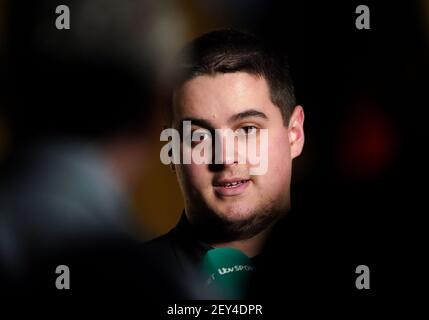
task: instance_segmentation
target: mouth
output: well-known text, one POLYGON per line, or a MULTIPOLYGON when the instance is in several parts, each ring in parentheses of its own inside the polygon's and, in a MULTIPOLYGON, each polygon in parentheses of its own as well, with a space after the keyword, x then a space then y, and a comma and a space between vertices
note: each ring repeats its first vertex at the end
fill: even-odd
POLYGON ((234 179, 227 179, 216 181, 213 184, 214 190, 217 195, 222 196, 234 196, 242 194, 247 188, 250 184, 251 180, 249 179, 245 179, 238 178, 234 179))

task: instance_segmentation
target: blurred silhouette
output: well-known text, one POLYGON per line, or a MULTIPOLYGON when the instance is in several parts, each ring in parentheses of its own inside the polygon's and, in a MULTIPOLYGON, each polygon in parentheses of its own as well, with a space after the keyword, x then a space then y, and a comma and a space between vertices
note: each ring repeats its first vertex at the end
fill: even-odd
POLYGON ((103 12, 111 13, 100 18, 99 2, 75 1, 71 4, 71 30, 57 30, 54 26, 56 5, 68 3, 53 1, 44 1, 34 4, 13 1, 10 5, 10 22, 8 27, 7 78, 7 104, 4 112, 11 128, 10 151, 2 164, 0 194, 0 267, 3 283, 10 283, 10 289, 18 290, 36 285, 55 287, 53 281, 46 283, 54 274, 57 257, 74 257, 68 260, 86 264, 94 253, 111 257, 115 247, 142 241, 144 236, 133 220, 128 203, 129 193, 137 179, 144 173, 147 141, 155 100, 156 75, 155 70, 160 48, 153 43, 143 24, 147 3, 135 1, 122 2, 120 8, 113 1, 103 2, 103 12))

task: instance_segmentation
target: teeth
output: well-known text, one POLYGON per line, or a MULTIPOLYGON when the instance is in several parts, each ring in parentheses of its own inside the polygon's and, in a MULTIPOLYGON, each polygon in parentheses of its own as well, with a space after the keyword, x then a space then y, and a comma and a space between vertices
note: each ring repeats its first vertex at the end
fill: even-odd
POLYGON ((228 182, 216 184, 216 186, 219 186, 227 188, 232 188, 240 185, 247 182, 249 180, 239 180, 241 181, 228 182))
POLYGON ((227 187, 231 187, 236 186, 243 183, 243 181, 235 181, 237 182, 226 183, 225 186, 227 187))

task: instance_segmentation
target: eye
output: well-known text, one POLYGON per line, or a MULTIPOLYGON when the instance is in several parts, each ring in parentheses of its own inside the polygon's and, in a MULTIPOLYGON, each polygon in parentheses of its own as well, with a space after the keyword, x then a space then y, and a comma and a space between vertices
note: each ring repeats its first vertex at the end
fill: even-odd
POLYGON ((197 129, 192 132, 192 144, 194 145, 206 140, 211 139, 212 136, 210 131, 206 129, 197 129))
POLYGON ((257 127, 252 125, 247 125, 249 126, 244 126, 236 130, 237 135, 238 134, 247 135, 253 135, 257 133, 258 129, 257 127))

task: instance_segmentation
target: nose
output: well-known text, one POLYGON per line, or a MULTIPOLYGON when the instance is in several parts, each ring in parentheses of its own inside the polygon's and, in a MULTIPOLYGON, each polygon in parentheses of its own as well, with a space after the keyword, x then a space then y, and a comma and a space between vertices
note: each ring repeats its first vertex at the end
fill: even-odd
POLYGON ((233 131, 229 129, 225 129, 223 130, 217 130, 215 134, 215 139, 213 139, 214 146, 213 159, 212 163, 216 166, 220 166, 222 167, 235 165, 239 163, 241 158, 245 155, 245 149, 244 152, 242 146, 245 145, 241 139, 235 135, 233 131))

